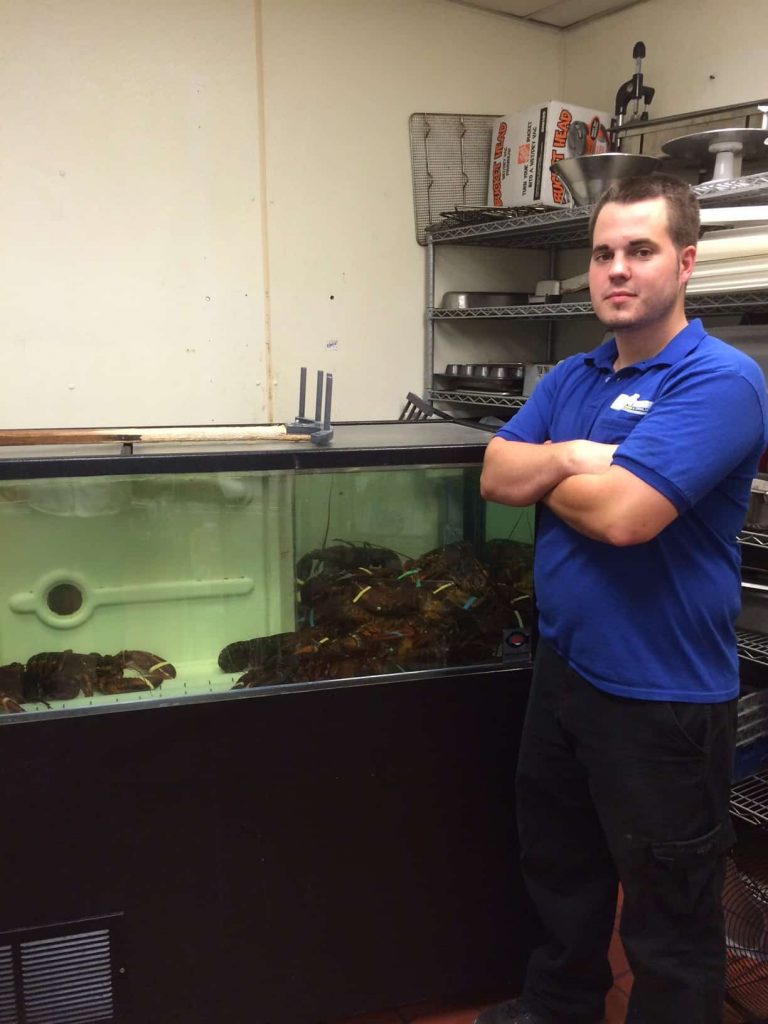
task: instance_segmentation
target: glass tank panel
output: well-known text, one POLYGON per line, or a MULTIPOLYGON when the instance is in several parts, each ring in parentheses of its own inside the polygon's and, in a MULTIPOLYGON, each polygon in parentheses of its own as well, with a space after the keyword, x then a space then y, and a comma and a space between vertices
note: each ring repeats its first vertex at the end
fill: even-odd
POLYGON ((479 495, 479 466, 419 466, 407 468, 172 474, 19 480, 0 484, 0 711, 12 713, 126 705, 224 694, 231 690, 527 660, 531 619, 532 509, 518 510, 483 502, 479 495))

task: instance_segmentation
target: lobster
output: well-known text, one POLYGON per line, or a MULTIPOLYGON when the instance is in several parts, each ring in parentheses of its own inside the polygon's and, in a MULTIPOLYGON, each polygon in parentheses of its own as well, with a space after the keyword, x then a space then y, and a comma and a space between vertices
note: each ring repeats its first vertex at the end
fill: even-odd
POLYGON ((0 706, 6 713, 17 713, 24 710, 21 705, 28 702, 40 702, 50 707, 49 700, 70 700, 80 695, 90 697, 95 694, 117 694, 155 689, 166 679, 174 678, 176 674, 174 666, 152 653, 138 650, 124 650, 115 655, 103 655, 98 653, 80 654, 68 649, 60 652, 43 652, 32 656, 25 664, 15 663, 0 667, 0 706))

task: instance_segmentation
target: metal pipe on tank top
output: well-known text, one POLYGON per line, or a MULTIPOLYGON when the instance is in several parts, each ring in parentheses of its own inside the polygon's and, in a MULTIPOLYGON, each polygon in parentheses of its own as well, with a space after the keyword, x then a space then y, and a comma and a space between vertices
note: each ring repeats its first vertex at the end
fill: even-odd
POLYGON ((319 424, 322 418, 323 386, 324 372, 320 369, 317 374, 316 404, 315 413, 315 422, 319 424))
POLYGON ((330 429, 331 423, 331 408, 332 396, 333 374, 329 372, 326 376, 325 399, 325 407, 323 424, 323 428, 326 432, 330 429))
POLYGON ((306 385, 307 375, 307 367, 300 367, 300 384, 299 397, 298 420, 303 420, 305 416, 306 385))

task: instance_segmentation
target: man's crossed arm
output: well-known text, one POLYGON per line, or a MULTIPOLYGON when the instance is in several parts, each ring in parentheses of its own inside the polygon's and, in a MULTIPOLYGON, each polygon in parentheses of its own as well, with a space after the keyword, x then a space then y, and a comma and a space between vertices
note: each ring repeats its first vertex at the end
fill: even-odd
POLYGON ((617 546, 640 544, 652 539, 677 517, 677 510, 666 497, 623 467, 611 464, 617 446, 585 440, 538 444, 510 441, 498 437, 491 440, 486 451, 481 481, 481 494, 488 500, 515 506, 525 506, 541 501, 572 528, 590 538, 617 546))

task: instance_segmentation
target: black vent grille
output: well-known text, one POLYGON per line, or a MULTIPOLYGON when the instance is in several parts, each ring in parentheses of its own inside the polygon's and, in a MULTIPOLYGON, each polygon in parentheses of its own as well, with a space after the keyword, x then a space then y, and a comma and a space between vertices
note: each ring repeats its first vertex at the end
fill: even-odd
POLYGON ((122 916, 114 914, 111 918, 67 923, 59 926, 22 930, 0 936, 0 1024, 99 1024, 119 1021, 114 979, 123 973, 115 964, 115 926, 122 916))
POLYGON ((114 1020, 109 933, 106 929, 87 933, 21 944, 22 983, 27 1024, 81 1024, 85 1022, 109 1021, 114 1020))
POLYGON ((0 1024, 20 1024, 20 1019, 17 1012, 16 985, 15 980, 13 951, 11 946, 0 946, 0 1024))

